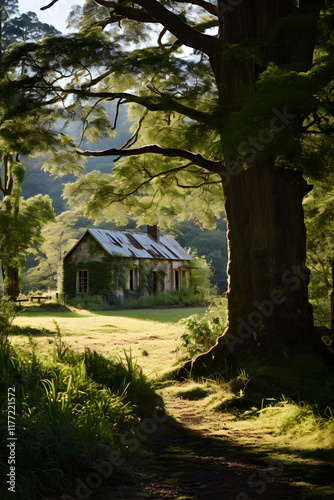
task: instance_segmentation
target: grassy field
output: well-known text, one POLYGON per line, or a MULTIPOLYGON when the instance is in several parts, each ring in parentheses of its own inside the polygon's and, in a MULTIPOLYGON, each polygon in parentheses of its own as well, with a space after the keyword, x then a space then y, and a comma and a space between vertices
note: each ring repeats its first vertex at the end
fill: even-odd
MULTIPOLYGON (((316 407, 284 397, 273 399, 271 386, 265 395, 270 396, 256 407, 249 389, 256 390, 258 381, 241 372, 234 380, 226 381, 222 378, 182 381, 157 379, 162 373, 170 371, 173 365, 180 363, 185 353, 181 347, 181 336, 185 331, 185 326, 179 321, 195 314, 202 318, 206 308, 180 308, 93 312, 75 309, 71 310, 50 310, 47 305, 40 307, 28 307, 15 318, 13 332, 10 336, 11 343, 31 351, 32 344, 36 353, 46 353, 53 348, 56 332, 60 331, 62 340, 75 350, 82 351, 87 347, 106 356, 125 356, 125 352, 131 355, 149 378, 157 391, 163 398, 167 412, 205 444, 211 461, 216 445, 227 461, 231 457, 231 466, 236 467, 235 456, 251 463, 252 471, 265 467, 268 471, 274 462, 280 464, 283 486, 291 485, 300 492, 300 496, 288 496, 291 492, 288 488, 281 498, 327 499, 334 498, 334 489, 332 485, 332 470, 334 435, 333 411, 329 408, 321 416, 316 407)), ((314 373, 311 379, 302 379, 308 385, 317 384, 317 393, 330 391, 330 373, 316 361, 304 358, 298 361, 303 366, 312 363, 314 373)), ((174 462, 185 463, 185 456, 178 446, 172 458, 174 462)), ((144 490, 133 496, 153 498, 144 490)), ((141 462, 141 466, 150 471, 151 463, 141 462)), ((196 471, 199 467, 197 460, 192 482, 197 481, 196 471)), ((116 498, 113 491, 105 499, 116 498)), ((266 377, 275 375, 273 367, 266 377)), ((247 478, 251 472, 245 470, 242 474, 247 478)), ((285 376, 290 374, 288 367, 284 367, 285 376)), ((211 485, 211 478, 203 478, 211 485)), ((168 440, 172 430, 168 427, 168 440)), ((299 373, 305 374, 299 365, 299 373)), ((239 492, 239 484, 234 487, 239 492)), ((158 470, 158 475, 165 473, 158 470)), ((268 496, 263 498, 279 498, 268 496)), ((151 477, 148 471, 147 478, 151 477)))
MULTIPOLYGON (((33 336, 37 352, 47 352, 53 342, 54 334, 59 326, 63 341, 70 345, 73 349, 81 351, 87 347, 107 355, 123 355, 124 351, 131 352, 132 356, 143 369, 144 373, 152 377, 172 367, 180 359, 180 338, 186 328, 179 323, 180 319, 186 318, 193 314, 204 315, 206 308, 180 308, 116 311, 90 312, 81 310, 65 311, 47 311, 42 308, 38 310, 28 307, 15 318, 14 324, 20 327, 44 328, 44 334, 33 336)), ((11 342, 22 347, 29 345, 29 335, 12 335, 11 342)))

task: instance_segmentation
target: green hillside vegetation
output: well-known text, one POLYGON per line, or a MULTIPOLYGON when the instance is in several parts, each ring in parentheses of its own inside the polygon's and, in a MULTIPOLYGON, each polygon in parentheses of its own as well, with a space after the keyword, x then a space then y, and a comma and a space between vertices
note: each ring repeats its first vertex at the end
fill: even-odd
MULTIPOLYGON (((25 168, 26 172, 24 180, 22 184, 22 195, 26 198, 40 193, 49 195, 53 202, 53 208, 57 216, 67 209, 66 202, 62 197, 64 184, 75 181, 76 175, 67 173, 60 169, 58 173, 56 168, 53 174, 43 168, 45 162, 52 156, 49 154, 36 156, 22 157, 22 162, 25 168)), ((119 147, 127 140, 130 134, 129 129, 132 123, 127 120, 127 111, 122 109, 120 118, 119 116, 117 134, 112 138, 101 138, 98 144, 102 149, 106 149, 112 146, 119 147)), ((96 170, 105 173, 111 173, 113 166, 113 158, 106 160, 92 158, 85 162, 85 172, 89 172, 96 170)), ((84 137, 81 143, 81 138, 83 131, 83 126, 81 122, 77 121, 69 124, 64 130, 73 140, 77 144, 81 144, 81 147, 87 147, 88 143, 84 137)), ((115 106, 111 103, 106 105, 106 111, 111 121, 115 112, 115 106)), ((63 130, 63 126, 61 120, 57 126, 59 130, 63 130)))

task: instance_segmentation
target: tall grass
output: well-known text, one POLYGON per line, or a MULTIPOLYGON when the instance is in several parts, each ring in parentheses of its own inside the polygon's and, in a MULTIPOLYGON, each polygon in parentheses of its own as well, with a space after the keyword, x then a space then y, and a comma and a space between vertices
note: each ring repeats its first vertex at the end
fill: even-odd
MULTIPOLYGON (((122 440, 124 433, 132 433, 134 427, 139 424, 139 417, 150 411, 156 403, 156 396, 153 389, 134 362, 129 354, 124 361, 108 359, 96 353, 87 350, 83 355, 75 354, 63 342, 58 328, 52 350, 47 357, 38 356, 32 342, 30 352, 15 351, 6 338, 1 338, 0 351, 1 369, 0 392, 6 396, 8 387, 16 387, 16 470, 20 472, 17 478, 17 498, 27 498, 31 500, 45 496, 56 496, 76 487, 75 477, 80 477, 91 469, 92 461, 105 460, 111 450, 126 453, 122 440)), ((7 436, 7 398, 2 396, 0 404, 1 413, 0 422, 0 431, 2 436, 7 436)), ((2 447, 0 458, 0 470, 2 479, 7 477, 8 469, 6 447, 2 447)), ((10 332, 10 316, 7 311, 7 331, 10 332)), ((3 491, 7 490, 6 484, 3 484, 3 491)))
POLYGON ((333 450, 334 440, 334 415, 332 410, 328 407, 324 412, 320 412, 316 405, 312 405, 306 402, 301 402, 297 403, 290 399, 283 396, 278 402, 273 398, 267 398, 267 407, 263 401, 263 408, 252 407, 243 414, 243 418, 253 418, 257 427, 271 429, 276 436, 281 436, 286 440, 287 436, 293 448, 302 450, 323 449, 333 450))
POLYGON ((124 352, 125 359, 120 358, 106 358, 97 352, 86 349, 84 355, 84 360, 87 371, 91 377, 99 383, 111 389, 113 392, 122 397, 132 405, 133 410, 138 416, 142 417, 152 413, 156 405, 160 405, 160 401, 153 387, 153 383, 144 375, 141 368, 133 359, 131 354, 124 352))

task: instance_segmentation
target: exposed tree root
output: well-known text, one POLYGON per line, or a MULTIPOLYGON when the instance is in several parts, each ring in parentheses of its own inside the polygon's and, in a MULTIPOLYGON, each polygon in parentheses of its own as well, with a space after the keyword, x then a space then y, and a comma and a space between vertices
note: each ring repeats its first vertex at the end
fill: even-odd
POLYGON ((334 355, 317 335, 312 335, 312 342, 310 342, 310 337, 304 345, 304 349, 293 345, 285 351, 275 353, 275 349, 272 349, 268 341, 263 343, 263 346, 256 344, 253 338, 243 345, 238 345, 233 349, 234 345, 229 329, 223 335, 218 338, 216 344, 210 348, 207 352, 199 354, 190 360, 186 361, 180 369, 177 375, 179 379, 185 379, 189 377, 198 377, 209 376, 222 370, 232 372, 233 368, 238 366, 238 359, 242 356, 245 360, 245 348, 252 350, 254 355, 269 362, 275 361, 299 354, 309 354, 323 358, 326 361, 334 365, 334 355), (297 347, 297 349, 292 348, 297 347))

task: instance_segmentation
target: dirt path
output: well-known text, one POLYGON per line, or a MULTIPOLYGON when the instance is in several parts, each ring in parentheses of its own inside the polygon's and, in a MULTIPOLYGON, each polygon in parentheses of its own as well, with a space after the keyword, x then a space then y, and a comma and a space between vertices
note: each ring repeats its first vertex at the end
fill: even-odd
MULTIPOLYGON (((146 445, 150 454, 142 460, 130 464, 134 472, 125 484, 122 480, 117 488, 117 496, 112 498, 134 500, 139 498, 160 499, 198 500, 300 500, 325 498, 329 499, 334 497, 312 493, 310 486, 305 489, 305 483, 310 483, 309 474, 316 464, 308 461, 307 465, 294 464, 291 460, 270 460, 266 452, 257 446, 240 444, 240 437, 245 438, 240 432, 233 435, 226 426, 226 435, 222 434, 224 423, 215 421, 212 414, 200 412, 195 402, 173 397, 166 397, 165 401, 168 417, 147 440, 146 445), (299 486, 302 482, 304 487, 299 486)), ((318 476, 312 481, 319 486, 330 484, 333 476, 333 468, 329 463, 317 461, 318 476)), ((256 433, 250 436, 250 443, 262 440, 256 433)), ((103 499, 110 498, 103 495, 103 499)))

